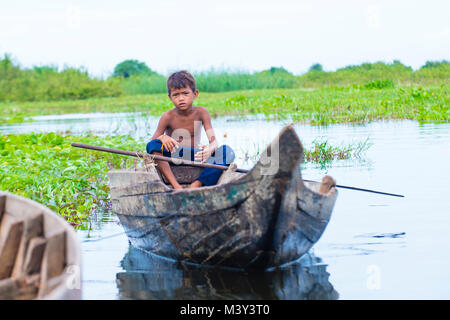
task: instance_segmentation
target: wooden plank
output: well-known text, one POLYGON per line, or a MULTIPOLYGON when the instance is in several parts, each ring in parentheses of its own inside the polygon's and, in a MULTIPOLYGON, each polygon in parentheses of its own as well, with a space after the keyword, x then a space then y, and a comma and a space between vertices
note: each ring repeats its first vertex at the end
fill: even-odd
POLYGON ((243 176, 243 173, 236 172, 237 166, 235 162, 231 163, 228 169, 222 173, 217 183, 217 185, 228 183, 237 179, 243 176))
POLYGON ((146 194, 155 193, 169 192, 172 190, 160 182, 152 183, 145 182, 133 185, 126 185, 122 187, 110 187, 110 194, 113 199, 116 199, 125 196, 129 196, 146 194))
POLYGON ((37 237, 32 239, 31 238, 28 248, 23 269, 25 274, 29 275, 34 274, 40 272, 43 258, 44 251, 46 246, 46 239, 42 237, 37 237))
POLYGON ((0 300, 8 300, 15 299, 20 289, 20 283, 19 279, 5 278, 7 279, 0 280, 0 300))
POLYGON ((36 298, 38 293, 39 285, 39 274, 34 276, 18 278, 8 278, 0 281, 0 300, 27 300, 36 298))
POLYGON ((47 241, 46 246, 44 253, 42 266, 41 273, 43 279, 49 279, 56 276, 60 275, 63 271, 65 266, 65 245, 66 243, 65 236, 66 238, 65 231, 61 231, 47 237, 47 241))
MULTIPOLYGON (((38 295, 38 299, 51 299, 49 300, 60 299, 68 300, 72 299, 70 294, 73 294, 75 290, 68 288, 66 284, 68 279, 68 274, 62 273, 61 275, 46 280, 44 284, 40 288, 38 295), (63 289, 60 288, 63 287, 63 289)), ((81 299, 79 298, 73 298, 76 299, 81 299)))
POLYGON ((59 284, 54 281, 50 280, 59 276, 63 273, 66 263, 65 264, 66 258, 66 236, 65 231, 58 231, 46 237, 47 242, 43 257, 40 274, 41 276, 41 284, 39 292, 39 297, 43 297, 47 295, 59 284))
POLYGON ((154 181, 160 181, 158 174, 156 173, 156 169, 152 168, 154 169, 148 172, 139 171, 135 171, 113 170, 108 172, 109 177, 110 181, 110 187, 122 187, 132 185, 154 181))
POLYGON ((1 195, 0 198, 0 222, 1 224, 2 217, 4 212, 6 199, 6 195, 1 195))
POLYGON ((25 273, 25 263, 30 241, 30 240, 34 238, 43 236, 43 224, 44 218, 42 213, 29 215, 24 221, 24 228, 23 239, 19 248, 18 253, 17 260, 12 273, 12 277, 21 277, 29 273, 25 273))
POLYGON ((21 220, 8 214, 4 214, 2 219, 2 223, 0 227, 0 279, 2 279, 10 277, 15 263, 19 247, 22 239, 24 224, 23 220, 21 220))

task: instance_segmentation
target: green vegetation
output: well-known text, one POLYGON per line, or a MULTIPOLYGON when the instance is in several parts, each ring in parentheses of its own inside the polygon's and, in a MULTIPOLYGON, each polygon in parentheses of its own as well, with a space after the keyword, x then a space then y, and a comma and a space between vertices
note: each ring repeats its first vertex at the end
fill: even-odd
POLYGON ((431 86, 445 84, 449 82, 450 78, 450 62, 446 61, 436 62, 428 62, 419 69, 414 71, 411 67, 403 65, 400 61, 395 60, 393 63, 389 64, 381 62, 373 63, 364 63, 360 65, 350 66, 345 67, 332 72, 327 72, 321 71, 319 67, 311 68, 309 72, 298 77, 298 86, 308 88, 317 88, 329 86, 363 85, 366 83, 379 80, 391 80, 395 85, 402 86, 431 86))
POLYGON ((334 160, 338 159, 342 160, 343 159, 360 158, 364 152, 368 150, 372 144, 368 138, 364 141, 356 144, 339 147, 330 145, 327 140, 319 139, 313 141, 313 150, 306 150, 304 153, 304 161, 307 162, 319 163, 322 167, 323 166, 330 163, 334 160))
POLYGON ((200 92, 223 92, 240 90, 259 89, 282 88, 293 88, 297 87, 296 81, 296 77, 282 68, 278 68, 272 67, 271 69, 264 71, 251 74, 242 72, 243 73, 236 73, 220 71, 212 71, 195 74, 197 85, 200 92))
MULTIPOLYGON (((135 158, 71 147, 71 143, 76 142, 126 150, 145 151, 145 142, 135 140, 129 136, 119 136, 111 137, 59 135, 54 133, 42 134, 33 134, 0 135, 0 190, 8 191, 34 200, 50 208, 58 213, 74 226, 84 226, 88 219, 89 215, 103 208, 110 208, 110 203, 107 171, 111 169, 130 168, 142 165, 142 160, 135 158)), ((313 151, 305 151, 305 160, 322 165, 334 159, 346 159, 356 157, 365 149, 358 146, 332 147, 325 141, 316 142, 313 151)), ((253 154, 252 159, 257 160, 258 154, 253 154)))
MULTIPOLYGON (((422 122, 429 121, 450 121, 449 99, 450 85, 442 85, 438 87, 393 87, 390 81, 374 81, 360 86, 354 85, 341 87, 330 87, 311 90, 295 89, 280 89, 250 90, 220 93, 201 93, 195 104, 207 107, 212 117, 229 115, 236 116, 245 116, 251 114, 264 114, 267 119, 287 119, 291 121, 318 125, 347 122, 363 123, 377 120, 398 119, 408 119, 422 122)), ((8 122, 24 120, 26 116, 55 114, 101 112, 140 112, 150 115, 158 116, 173 107, 166 94, 154 94, 152 95, 137 95, 113 98, 94 98, 83 100, 75 100, 46 102, 0 103, 0 122, 8 122), (15 115, 16 119, 10 116, 15 115)))
POLYGON ((93 152, 71 147, 71 142, 76 142, 132 150, 142 149, 145 145, 135 141, 130 136, 120 137, 105 137, 87 136, 83 137, 71 136, 64 136, 52 133, 44 134, 0 135, 0 190, 8 191, 34 200, 45 205, 58 213, 73 225, 82 225, 90 214, 102 208, 109 206, 109 191, 107 175, 108 168, 116 168, 131 167, 137 164, 137 159, 99 152, 93 152))
POLYGON ((66 68, 59 72, 56 67, 50 66, 34 67, 30 69, 23 69, 14 64, 10 56, 6 55, 0 62, 0 101, 42 101, 74 99, 86 99, 92 97, 104 96, 113 97, 121 95, 123 91, 119 80, 113 78, 106 80, 91 78, 86 71, 72 68, 66 68))
POLYGON ((309 68, 309 72, 315 72, 313 71, 319 72, 323 72, 323 66, 321 64, 317 63, 315 64, 314 64, 309 68))
POLYGON ((116 65, 113 74, 114 77, 120 77, 127 78, 134 75, 145 76, 149 76, 157 73, 153 71, 144 63, 136 60, 126 60, 116 65))
MULTIPOLYGON (((327 169, 335 159, 336 160, 361 159, 364 153, 373 145, 369 140, 369 138, 361 142, 339 146, 333 146, 326 140, 320 138, 312 141, 311 149, 304 149, 303 159, 303 163, 310 163, 319 165, 321 169, 327 169)), ((241 156, 239 159, 253 167, 258 160, 262 152, 266 147, 266 145, 256 145, 256 144, 248 148, 239 150, 238 152, 241 156)))
MULTIPOLYGON (((12 60, 10 55, 5 54, 0 61, 0 102, 53 101, 125 96, 145 94, 167 93, 166 76, 153 71, 143 62, 135 60, 126 60, 117 64, 111 76, 106 79, 91 77, 85 70, 66 67, 60 71, 54 66, 37 66, 30 68, 23 68, 12 60)), ((389 64, 384 62, 370 63, 364 63, 358 66, 349 66, 330 72, 324 71, 322 65, 318 63, 312 65, 306 73, 301 75, 294 75, 281 67, 273 67, 265 71, 257 72, 215 70, 194 73, 200 92, 224 92, 241 90, 319 88, 341 86, 369 86, 374 85, 378 89, 382 86, 387 84, 391 87, 404 86, 437 86, 448 83, 450 79, 450 62, 445 61, 429 61, 421 68, 415 71, 398 61, 389 64)))

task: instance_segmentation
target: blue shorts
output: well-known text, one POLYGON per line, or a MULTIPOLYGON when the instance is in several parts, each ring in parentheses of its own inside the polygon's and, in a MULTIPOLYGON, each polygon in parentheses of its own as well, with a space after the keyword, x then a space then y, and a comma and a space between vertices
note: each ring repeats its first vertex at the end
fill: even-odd
MULTIPOLYGON (((163 154, 163 156, 183 159, 186 160, 194 161, 195 154, 203 149, 198 148, 184 147, 180 147, 172 153, 164 147, 159 139, 154 139, 147 144, 146 151, 150 154, 155 151, 163 154)), ((231 147, 223 145, 216 150, 206 162, 207 163, 219 165, 228 166, 235 160, 235 154, 231 147)), ((197 179, 202 182, 203 185, 207 186, 211 186, 216 184, 222 174, 223 170, 209 168, 205 168, 201 173, 197 179)))

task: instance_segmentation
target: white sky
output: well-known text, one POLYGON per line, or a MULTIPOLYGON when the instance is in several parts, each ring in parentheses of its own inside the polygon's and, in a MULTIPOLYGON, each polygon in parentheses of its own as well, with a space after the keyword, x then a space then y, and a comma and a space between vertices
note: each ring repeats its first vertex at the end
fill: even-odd
POLYGON ((296 74, 304 73, 314 63, 321 63, 325 70, 332 70, 352 64, 381 61, 390 62, 396 59, 416 69, 423 65, 427 60, 450 60, 450 0, 417 0, 398 1, 394 0, 348 1, 248 0, 206 1, 198 0, 96 1, 92 0, 54 1, 10 1, 0 0, 0 54, 9 53, 23 66, 51 64, 61 67, 65 65, 76 67, 84 66, 94 76, 107 76, 111 74, 116 64, 126 59, 136 59, 144 62, 152 69, 164 74, 180 68, 197 71, 213 68, 253 71, 263 70, 273 66, 281 66, 296 74))

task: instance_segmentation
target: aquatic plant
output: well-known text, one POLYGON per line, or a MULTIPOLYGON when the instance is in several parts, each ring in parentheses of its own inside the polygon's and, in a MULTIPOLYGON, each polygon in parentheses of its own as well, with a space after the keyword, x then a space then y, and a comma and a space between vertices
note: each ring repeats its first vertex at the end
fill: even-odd
POLYGON ((135 159, 106 153, 90 152, 69 146, 73 142, 87 143, 132 150, 142 150, 145 146, 127 136, 117 137, 105 137, 87 136, 81 137, 69 135, 65 136, 53 133, 40 134, 0 135, 0 190, 4 190, 30 198, 47 206, 59 214, 74 225, 81 226, 93 212, 108 205, 109 195, 107 172, 110 169, 136 166, 139 162, 135 159))
MULTIPOLYGON (((330 165, 333 161, 338 160, 360 159, 364 154, 373 144, 367 137, 364 141, 354 142, 346 145, 334 146, 327 140, 321 137, 313 140, 311 147, 304 148, 303 163, 311 163, 318 164, 323 169, 330 165)), ((240 160, 247 165, 255 165, 265 147, 265 145, 254 143, 251 145, 247 145, 245 149, 243 147, 237 152, 239 161, 240 160)))
POLYGON ((328 141, 322 138, 318 138, 312 141, 312 149, 304 151, 304 162, 308 162, 315 163, 319 164, 321 169, 324 169, 328 166, 335 160, 340 160, 357 159, 361 158, 364 153, 374 144, 369 141, 369 138, 367 138, 363 141, 342 146, 335 146, 331 145, 328 141))

